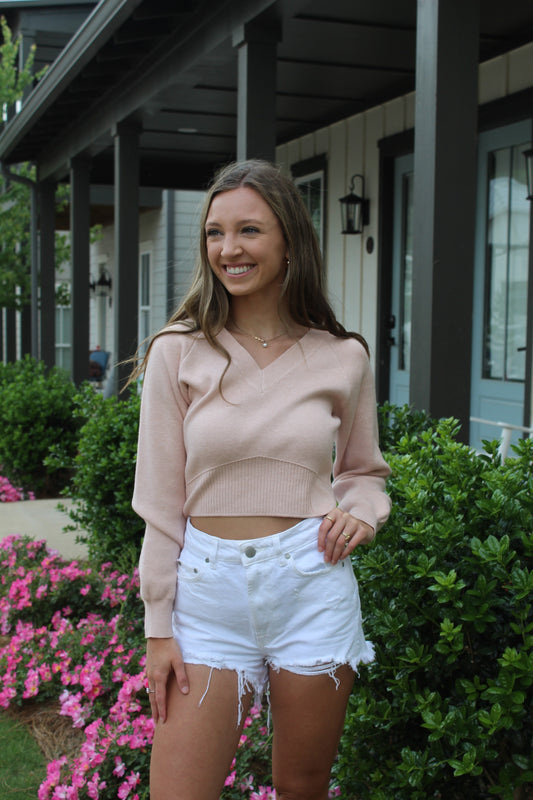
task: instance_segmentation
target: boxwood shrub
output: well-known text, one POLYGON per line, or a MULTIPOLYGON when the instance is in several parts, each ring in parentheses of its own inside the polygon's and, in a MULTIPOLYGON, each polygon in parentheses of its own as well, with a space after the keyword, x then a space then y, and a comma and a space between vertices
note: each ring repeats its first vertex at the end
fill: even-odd
POLYGON ((508 800, 525 800, 533 797, 532 711, 533 707, 533 439, 521 441, 513 456, 501 464, 496 443, 485 443, 487 455, 479 456, 456 439, 459 424, 453 420, 434 422, 419 417, 389 437, 386 456, 392 468, 389 489, 393 503, 392 515, 372 546, 355 552, 354 564, 360 584, 366 635, 376 644, 376 662, 362 669, 351 697, 336 770, 343 797, 360 800, 416 800, 421 797, 466 800, 499 797, 508 800))
POLYGON ((27 356, 20 361, 0 366, 0 472, 15 485, 34 492, 38 497, 57 496, 68 480, 69 474, 65 469, 43 463, 51 447, 60 442, 64 452, 73 455, 76 445, 78 424, 74 417, 74 397, 77 390, 66 372, 57 368, 47 369, 44 363, 27 356))
POLYGON ((52 462, 72 470, 72 480, 64 492, 75 502, 68 512, 74 524, 69 528, 80 531, 77 538, 86 543, 90 558, 96 563, 110 562, 127 573, 138 559, 145 524, 131 509, 136 456, 140 399, 135 392, 122 401, 114 397, 105 399, 87 384, 76 397, 74 413, 81 424, 77 451, 73 457, 63 451, 60 446, 54 448, 52 462))

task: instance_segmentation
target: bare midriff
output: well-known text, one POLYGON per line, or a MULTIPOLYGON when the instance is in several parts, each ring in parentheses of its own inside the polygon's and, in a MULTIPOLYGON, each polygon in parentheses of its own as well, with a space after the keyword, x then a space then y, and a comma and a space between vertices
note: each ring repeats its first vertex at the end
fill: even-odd
POLYGON ((254 517, 190 517, 193 527, 205 533, 225 539, 234 539, 238 540, 258 538, 279 533, 301 522, 302 518, 252 516, 254 517))

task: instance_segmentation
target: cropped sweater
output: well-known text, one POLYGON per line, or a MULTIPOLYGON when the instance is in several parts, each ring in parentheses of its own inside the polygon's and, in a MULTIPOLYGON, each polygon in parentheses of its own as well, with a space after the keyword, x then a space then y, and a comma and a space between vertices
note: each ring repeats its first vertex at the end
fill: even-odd
POLYGON ((153 341, 143 385, 133 508, 147 523, 140 561, 141 595, 145 604, 145 630, 148 637, 172 637, 171 618, 176 589, 176 561, 182 547, 187 516, 272 516, 302 518, 326 515, 336 505, 378 530, 389 515, 390 503, 384 488, 389 469, 379 450, 374 382, 367 354, 358 340, 337 338, 327 332, 312 329, 266 367, 261 369, 250 354, 225 328, 217 337, 232 359, 219 389, 219 381, 228 360, 213 348, 200 333, 186 333, 179 323, 153 341))

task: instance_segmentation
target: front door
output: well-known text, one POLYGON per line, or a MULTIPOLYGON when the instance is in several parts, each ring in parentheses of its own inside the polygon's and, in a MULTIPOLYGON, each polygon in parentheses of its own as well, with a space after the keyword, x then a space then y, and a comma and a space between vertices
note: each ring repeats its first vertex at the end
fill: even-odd
POLYGON ((409 384, 411 329, 412 265, 413 229, 413 155, 406 155, 395 159, 394 182, 394 201, 392 283, 390 331, 390 370, 389 399, 392 404, 400 405, 409 404, 409 384))
MULTIPOLYGON (((527 192, 524 152, 529 146, 530 123, 518 123, 480 134, 479 140, 476 239, 474 275, 473 339, 471 397, 471 417, 487 421, 471 423, 471 443, 477 450, 482 450, 482 439, 500 439, 502 429, 487 423, 502 422, 523 426, 526 349, 530 209, 527 192)), ((515 431, 512 441, 521 435, 515 431)))

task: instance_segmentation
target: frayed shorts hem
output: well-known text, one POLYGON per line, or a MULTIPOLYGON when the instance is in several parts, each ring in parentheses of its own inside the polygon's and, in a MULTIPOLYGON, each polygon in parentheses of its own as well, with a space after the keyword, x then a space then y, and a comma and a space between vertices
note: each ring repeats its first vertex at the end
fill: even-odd
POLYGON ((249 693, 253 693, 253 706, 261 707, 265 696, 270 710, 268 669, 272 669, 278 673, 283 669, 294 674, 305 676, 315 676, 328 675, 335 683, 337 690, 340 682, 336 674, 338 669, 344 666, 348 666, 359 676, 358 665, 363 664, 370 664, 374 659, 374 649, 371 642, 365 641, 365 651, 360 653, 357 658, 349 658, 317 663, 313 665, 289 665, 276 663, 271 659, 266 659, 264 665, 264 674, 260 676, 252 675, 250 671, 237 666, 218 661, 214 662, 212 658, 202 658, 184 653, 183 656, 185 665, 189 664, 207 666, 210 670, 207 685, 198 705, 201 706, 208 693, 213 670, 228 670, 237 673, 238 689, 238 711, 237 726, 241 723, 243 711, 243 698, 249 693))

